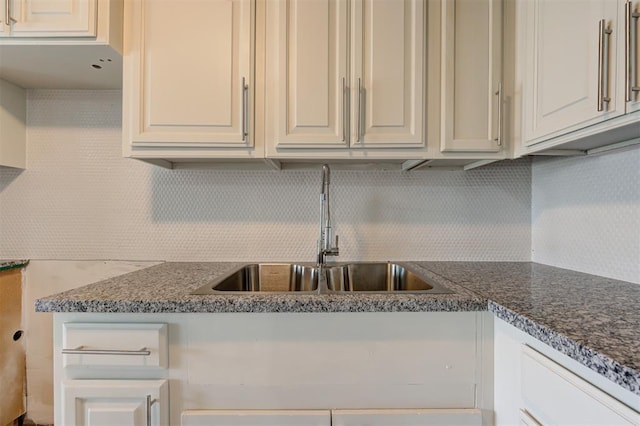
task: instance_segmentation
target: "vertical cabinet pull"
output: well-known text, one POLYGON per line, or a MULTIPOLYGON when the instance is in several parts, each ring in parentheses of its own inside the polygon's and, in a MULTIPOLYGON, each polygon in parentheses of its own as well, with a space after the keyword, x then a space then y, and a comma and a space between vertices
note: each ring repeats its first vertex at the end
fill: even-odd
POLYGON ((6 0, 5 3, 5 25, 10 26, 11 23, 16 23, 17 21, 16 19, 12 17, 11 7, 12 5, 12 0, 6 0))
POLYGON ((246 79, 244 76, 242 79, 242 103, 243 101, 242 108, 242 141, 246 142, 249 133, 248 126, 249 128, 248 118, 249 114, 248 110, 249 104, 249 87, 246 83, 246 79))
POLYGON ((349 128, 350 95, 349 90, 346 84, 346 79, 344 76, 342 79, 342 104, 343 102, 342 131, 343 135, 342 140, 344 142, 349 142, 349 137, 348 135, 350 131, 349 128))
POLYGON ((633 12, 633 4, 631 0, 627 0, 625 4, 625 57, 626 65, 625 69, 626 75, 626 94, 625 98, 627 102, 632 101, 634 93, 640 92, 640 87, 637 81, 637 24, 638 19, 640 19, 640 12, 633 12))
POLYGON ((363 91, 362 89, 361 78, 358 78, 358 96, 357 119, 357 138, 356 140, 359 144, 362 131, 362 95, 363 91))
POLYGON ((151 426, 152 424, 152 406, 155 401, 156 403, 156 400, 152 399, 152 395, 146 395, 146 402, 145 400, 146 406, 146 426, 151 426))
POLYGON ((498 146, 502 146, 503 138, 503 84, 501 81, 498 86, 498 90, 494 93, 498 99, 498 107, 497 112, 498 116, 497 131, 497 136, 494 140, 498 146))
POLYGON ((599 20, 599 41, 598 64, 598 80, 597 103, 597 111, 600 112, 605 110, 605 103, 610 102, 609 89, 609 38, 612 32, 611 28, 607 28, 605 19, 599 20))

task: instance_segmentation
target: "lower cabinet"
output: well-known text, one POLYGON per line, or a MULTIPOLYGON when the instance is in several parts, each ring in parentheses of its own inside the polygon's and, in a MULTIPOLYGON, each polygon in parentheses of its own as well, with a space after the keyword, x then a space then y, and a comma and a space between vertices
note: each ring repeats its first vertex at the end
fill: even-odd
POLYGON ((640 399, 636 394, 624 389, 606 378, 500 319, 496 319, 494 331, 495 350, 494 355, 495 374, 494 379, 494 394, 495 426, 504 426, 523 425, 528 426, 555 425, 640 425, 640 399))
POLYGON ((127 426, 149 425, 158 426, 168 424, 168 384, 166 380, 70 380, 62 382, 61 399, 61 417, 63 425, 88 426, 106 426, 110 425, 127 426))
POLYGON ((146 425, 149 418, 152 425, 299 426, 392 426, 436 424, 467 425, 491 424, 490 388, 491 355, 485 352, 484 333, 492 330, 485 322, 488 314, 481 312, 381 312, 377 313, 265 313, 129 314, 55 313, 54 321, 54 383, 62 383, 55 388, 56 425, 146 425))
POLYGON ((525 345, 522 350, 522 362, 521 369, 523 406, 521 410, 527 415, 529 421, 533 420, 533 424, 571 424, 620 425, 640 425, 640 414, 626 406, 594 386, 530 347, 525 345))

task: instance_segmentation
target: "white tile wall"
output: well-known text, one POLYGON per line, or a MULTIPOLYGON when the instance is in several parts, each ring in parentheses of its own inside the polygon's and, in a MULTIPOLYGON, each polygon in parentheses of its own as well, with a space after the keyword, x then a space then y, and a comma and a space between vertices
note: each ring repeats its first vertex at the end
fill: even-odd
MULTIPOLYGON (((117 91, 59 91, 37 90, 28 93, 28 167, 24 172, 0 169, 0 258, 61 259, 192 260, 313 260, 318 230, 320 171, 260 171, 166 170, 121 157, 121 94, 117 91)), ((531 170, 528 160, 498 164, 468 172, 427 170, 405 173, 394 171, 333 171, 332 178, 334 226, 340 237, 341 259, 383 260, 387 259, 530 260, 531 170)))
POLYGON ((593 157, 580 158, 542 159, 534 161, 532 173, 532 261, 633 282, 640 283, 640 147, 593 157))

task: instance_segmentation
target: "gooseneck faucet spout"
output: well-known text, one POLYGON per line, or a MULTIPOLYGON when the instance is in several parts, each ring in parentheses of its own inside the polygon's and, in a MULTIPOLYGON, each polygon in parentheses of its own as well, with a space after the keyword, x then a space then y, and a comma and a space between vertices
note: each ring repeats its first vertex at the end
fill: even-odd
POLYGON ((332 228, 331 221, 330 198, 330 167, 325 163, 322 167, 322 185, 320 197, 321 204, 320 227, 320 234, 318 242, 317 264, 320 268, 326 264, 326 256, 339 256, 338 239, 337 235, 335 239, 335 245, 332 247, 332 228))

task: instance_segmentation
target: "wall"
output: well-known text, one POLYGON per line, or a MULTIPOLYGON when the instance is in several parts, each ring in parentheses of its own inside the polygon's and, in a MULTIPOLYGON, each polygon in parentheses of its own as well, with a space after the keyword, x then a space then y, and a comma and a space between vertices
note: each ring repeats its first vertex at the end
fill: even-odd
POLYGON ((537 159, 533 162, 532 173, 532 261, 636 283, 640 283, 640 146, 593 157, 571 158, 537 159))

